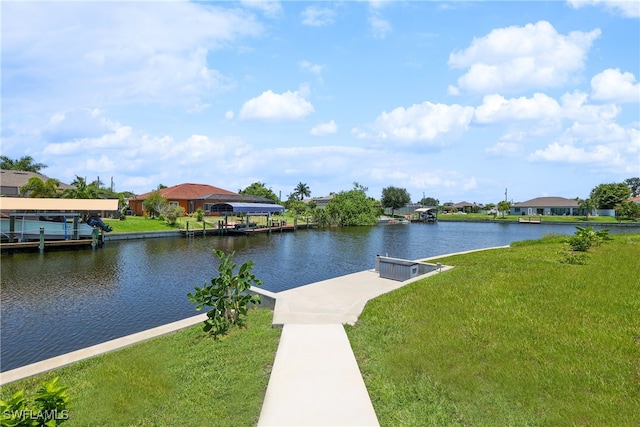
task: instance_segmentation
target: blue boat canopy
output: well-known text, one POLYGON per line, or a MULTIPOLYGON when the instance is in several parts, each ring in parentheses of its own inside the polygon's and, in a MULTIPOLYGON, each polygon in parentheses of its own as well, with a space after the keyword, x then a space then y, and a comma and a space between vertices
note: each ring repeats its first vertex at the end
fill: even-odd
POLYGON ((282 206, 277 204, 257 203, 252 203, 232 202, 230 203, 218 203, 211 206, 209 211, 213 213, 225 213, 229 214, 232 213, 261 214, 267 214, 279 212, 284 212, 285 208, 282 206))

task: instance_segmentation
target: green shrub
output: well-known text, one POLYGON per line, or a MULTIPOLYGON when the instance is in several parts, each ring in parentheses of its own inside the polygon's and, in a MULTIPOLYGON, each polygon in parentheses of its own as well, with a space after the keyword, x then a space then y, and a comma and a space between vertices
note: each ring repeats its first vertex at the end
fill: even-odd
POLYGON ((166 208, 162 214, 163 219, 167 222, 167 224, 171 226, 175 226, 177 222, 177 218, 184 216, 185 210, 182 206, 171 205, 166 208))
POLYGON ((194 213, 194 218, 195 216, 196 220, 200 222, 203 221, 204 217, 204 212, 202 208, 197 208, 197 209, 194 213))
POLYGON ((580 236, 573 236, 568 239, 568 243, 571 247, 573 251, 586 252, 591 246, 591 242, 588 237, 580 236))
POLYGON ((560 257, 560 262, 562 263, 576 265, 586 265, 588 258, 587 254, 582 251, 578 251, 570 249, 564 244, 559 252, 560 257))
POLYGON ((43 426, 52 427, 57 426, 68 420, 69 416, 67 406, 69 402, 69 397, 66 391, 66 387, 57 384, 58 376, 51 380, 42 384, 35 397, 32 405, 29 405, 24 395, 24 388, 13 394, 9 400, 0 400, 0 426, 32 427, 39 426, 43 426))

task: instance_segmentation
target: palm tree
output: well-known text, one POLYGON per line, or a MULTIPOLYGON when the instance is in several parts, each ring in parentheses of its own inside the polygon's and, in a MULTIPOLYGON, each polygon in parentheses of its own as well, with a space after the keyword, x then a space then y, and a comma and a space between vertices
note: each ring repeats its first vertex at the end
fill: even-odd
POLYGON ((311 192, 309 188, 306 183, 299 182, 299 184, 295 187, 294 192, 293 194, 299 197, 301 201, 304 199, 304 196, 310 197, 311 192))
POLYGON ((41 179, 37 177, 31 177, 25 185, 20 188, 20 194, 23 196, 27 196, 33 198, 53 198, 57 197, 61 194, 61 190, 58 187, 60 183, 57 179, 49 179, 45 182, 41 179))
POLYGON ((588 220, 589 216, 594 209, 596 208, 594 200, 590 198, 582 199, 578 198, 576 199, 579 205, 579 207, 585 211, 585 220, 589 221, 588 220))
POLYGON ((502 213, 502 217, 504 218, 505 217, 505 213, 510 211, 511 203, 505 200, 504 201, 500 201, 497 206, 498 211, 502 213))
POLYGON ((47 167, 47 165, 40 163, 34 163, 34 159, 30 156, 24 156, 19 159, 15 160, 3 155, 4 156, 0 156, 0 169, 9 170, 13 170, 26 171, 38 173, 43 169, 47 167))
POLYGON ((94 199, 99 198, 99 190, 98 186, 95 181, 88 185, 86 181, 83 177, 76 176, 75 180, 71 184, 74 188, 66 190, 63 195, 64 198, 83 199, 94 199))

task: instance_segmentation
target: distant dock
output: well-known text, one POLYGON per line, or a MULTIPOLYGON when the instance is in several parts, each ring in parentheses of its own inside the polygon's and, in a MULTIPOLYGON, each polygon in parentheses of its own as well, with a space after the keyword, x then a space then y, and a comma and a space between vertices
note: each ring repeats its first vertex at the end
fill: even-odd
POLYGON ((43 242, 36 241, 16 242, 4 242, 0 243, 0 252, 5 253, 10 253, 14 251, 29 251, 38 250, 43 251, 52 248, 66 249, 91 247, 102 246, 102 242, 101 238, 97 243, 92 239, 70 239, 66 240, 46 240, 43 242))
POLYGON ((535 224, 541 224, 541 218, 534 218, 528 217, 530 218, 518 218, 518 223, 535 224))

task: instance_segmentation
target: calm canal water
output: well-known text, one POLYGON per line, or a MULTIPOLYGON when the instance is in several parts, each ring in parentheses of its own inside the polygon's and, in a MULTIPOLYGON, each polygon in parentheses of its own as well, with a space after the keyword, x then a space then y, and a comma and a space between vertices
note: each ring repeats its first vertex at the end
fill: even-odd
MULTIPOLYGON (((376 254, 409 259, 415 259, 461 251, 504 245, 521 240, 538 238, 549 233, 573 234, 575 227, 571 225, 540 225, 446 222, 435 224, 419 224, 315 230, 300 230, 294 233, 247 236, 220 236, 185 238, 161 238, 107 243, 104 247, 96 251, 87 250, 3 255, 1 267, 1 335, 0 370, 4 371, 198 314, 185 295, 217 274, 217 266, 212 250, 235 251, 237 265, 252 258, 255 262, 254 271, 266 290, 277 292, 338 276, 373 268, 376 254)), ((611 227, 611 233, 640 232, 640 227, 611 227)))

